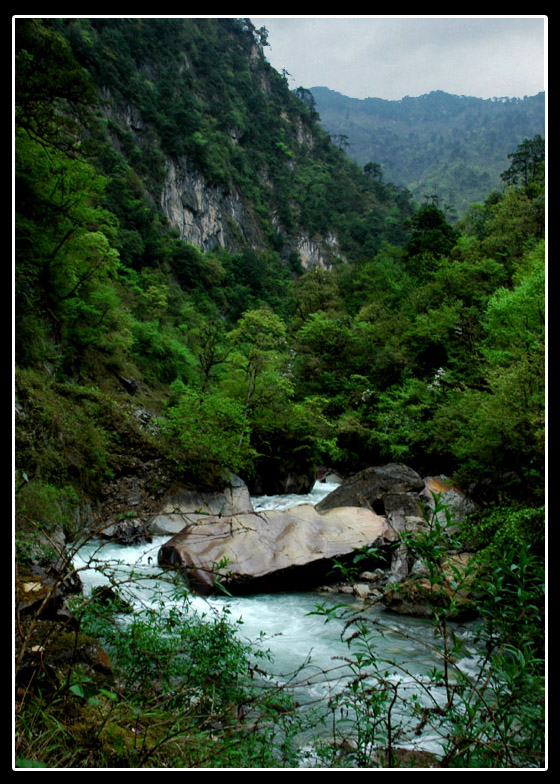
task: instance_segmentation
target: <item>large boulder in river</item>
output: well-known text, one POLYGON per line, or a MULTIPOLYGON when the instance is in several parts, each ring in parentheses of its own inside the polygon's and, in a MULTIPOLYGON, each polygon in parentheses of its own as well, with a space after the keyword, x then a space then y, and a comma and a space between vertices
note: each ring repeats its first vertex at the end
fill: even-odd
POLYGON ((178 534, 160 548, 158 561, 160 565, 179 569, 192 588, 202 593, 212 592, 218 582, 233 593, 247 593, 280 589, 285 590, 310 588, 324 582, 332 568, 332 559, 342 560, 353 555, 355 550, 371 545, 388 545, 395 541, 397 535, 384 518, 367 509, 358 507, 332 509, 320 515, 311 504, 302 504, 286 510, 275 510, 201 519, 178 534))
POLYGON ((374 467, 369 467, 346 479, 332 492, 316 505, 319 512, 342 506, 357 506, 371 509, 380 514, 388 514, 383 501, 385 496, 393 496, 397 494, 418 493, 424 489, 424 481, 417 472, 405 465, 397 463, 374 467))

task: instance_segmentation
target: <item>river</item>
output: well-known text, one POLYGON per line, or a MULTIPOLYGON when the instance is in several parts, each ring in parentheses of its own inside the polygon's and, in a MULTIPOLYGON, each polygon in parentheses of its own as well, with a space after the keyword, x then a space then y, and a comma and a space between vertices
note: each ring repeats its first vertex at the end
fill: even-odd
MULTIPOLYGON (((272 662, 268 669, 276 680, 289 686, 300 705, 314 707, 322 703, 327 711, 328 700, 341 691, 351 672, 345 662, 351 651, 343 638, 348 618, 334 615, 327 623, 323 614, 316 614, 318 606, 331 610, 339 605, 349 613, 362 613, 367 620, 379 662, 388 662, 385 672, 387 679, 399 693, 399 701, 421 700, 428 704, 445 704, 446 695, 443 687, 434 683, 428 673, 439 661, 431 651, 436 643, 432 624, 425 620, 393 614, 380 605, 364 606, 351 596, 310 591, 305 593, 293 592, 239 596, 192 597, 192 611, 206 612, 210 609, 226 613, 239 628, 238 634, 248 641, 263 640, 258 644, 271 652, 272 662), (427 692, 423 686, 429 682, 431 688, 427 692)), ((157 563, 158 550, 170 536, 156 536, 150 544, 121 545, 110 542, 90 541, 76 552, 74 563, 80 573, 86 594, 95 587, 116 579, 121 583, 128 580, 132 572, 134 577, 120 592, 138 607, 154 602, 154 591, 161 592, 168 602, 173 601, 171 587, 162 578, 157 563)), ((252 499, 255 510, 290 507, 302 503, 316 504, 336 486, 318 482, 309 495, 259 497, 252 499)), ((399 747, 441 753, 440 732, 417 731, 418 722, 404 722, 404 714, 394 716, 408 731, 399 738, 399 747)), ((472 675, 476 672, 477 656, 470 644, 473 624, 456 624, 453 631, 466 642, 464 657, 457 663, 461 671, 472 675)), ((311 742, 315 737, 312 731, 302 742, 311 742)), ((316 732, 332 732, 328 726, 316 732)))

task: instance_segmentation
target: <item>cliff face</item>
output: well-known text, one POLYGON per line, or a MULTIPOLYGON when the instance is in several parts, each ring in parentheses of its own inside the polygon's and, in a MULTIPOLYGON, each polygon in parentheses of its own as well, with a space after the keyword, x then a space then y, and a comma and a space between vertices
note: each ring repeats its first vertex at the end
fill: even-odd
MULTIPOLYGON (((166 175, 159 199, 159 206, 171 225, 178 230, 182 238, 205 251, 211 251, 218 247, 237 252, 248 246, 259 251, 267 247, 266 238, 250 204, 235 188, 211 185, 184 157, 176 159, 167 159, 166 175)), ((308 268, 316 264, 326 268, 330 267, 335 256, 341 257, 337 235, 331 233, 318 239, 311 238, 307 233, 299 233, 284 240, 281 255, 286 257, 293 252, 297 253, 304 268, 308 268)), ((273 214, 272 221, 279 234, 285 235, 284 228, 273 214)))
POLYGON ((254 250, 276 250, 286 259, 296 252, 304 269, 316 263, 327 268, 341 255, 342 233, 337 223, 347 200, 365 212, 365 201, 354 171, 319 125, 312 106, 292 94, 285 79, 271 68, 250 32, 219 20, 207 25, 199 19, 156 24, 142 23, 133 28, 125 22, 105 25, 96 22, 71 25, 66 31, 77 55, 93 75, 104 103, 103 112, 113 143, 144 180, 143 171, 158 156, 163 168, 147 185, 153 202, 185 241, 207 252, 221 247, 236 253, 248 247, 254 250), (107 66, 107 46, 114 55, 107 66))
POLYGON ((113 20, 69 20, 59 25, 79 62, 90 75, 103 100, 106 125, 114 145, 147 188, 151 202, 187 242, 206 252, 221 248, 236 253, 244 249, 275 251, 293 267, 331 266, 336 258, 376 253, 384 241, 402 243, 411 209, 401 190, 374 182, 336 146, 321 125, 310 92, 301 88, 292 94, 286 78, 271 67, 263 53, 262 31, 255 31, 247 20, 217 19, 113 20))
MULTIPOLYGON (((221 247, 235 253, 249 247, 256 250, 265 250, 268 245, 262 222, 257 219, 252 203, 233 185, 217 185, 209 182, 199 168, 184 155, 173 157, 164 154, 165 176, 158 194, 152 194, 159 209, 184 240, 207 253, 221 247)), ((303 268, 307 269, 316 264, 326 268, 330 267, 335 257, 342 258, 337 234, 331 231, 325 236, 312 236, 306 231, 287 232, 271 203, 270 212, 270 222, 277 234, 284 239, 280 253, 285 259, 293 252, 298 254, 303 268)), ((135 142, 141 146, 158 144, 156 139, 144 122, 138 108, 131 104, 119 104, 113 101, 109 91, 103 91, 103 97, 106 102, 105 116, 131 135, 135 142)), ((311 134, 298 133, 298 142, 312 147, 311 134)), ((114 146, 120 147, 118 139, 113 137, 114 146)))
POLYGON ((247 245, 253 248, 261 248, 265 246, 265 238, 250 206, 236 189, 227 187, 210 185, 200 173, 195 170, 184 156, 175 160, 167 159, 166 175, 159 199, 159 206, 171 224, 188 243, 195 245, 205 251, 211 251, 218 247, 227 248, 236 252, 247 245))

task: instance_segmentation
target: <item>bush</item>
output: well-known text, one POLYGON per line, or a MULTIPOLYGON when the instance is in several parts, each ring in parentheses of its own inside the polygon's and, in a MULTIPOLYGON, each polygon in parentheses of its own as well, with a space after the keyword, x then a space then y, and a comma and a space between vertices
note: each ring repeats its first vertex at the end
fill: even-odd
POLYGON ((70 486, 59 488, 41 481, 28 481, 25 476, 17 489, 16 521, 17 525, 16 541, 16 556, 19 561, 24 561, 33 556, 37 548, 55 549, 48 546, 48 538, 62 531, 67 535, 75 532, 75 516, 78 504, 78 497, 74 488, 70 486))
MULTIPOLYGON (((544 648, 544 570, 542 559, 530 553, 526 545, 488 550, 476 565, 476 576, 456 570, 444 573, 444 555, 460 542, 451 538, 437 518, 444 509, 437 498, 426 532, 406 537, 406 544, 423 560, 428 574, 424 600, 430 604, 434 627, 434 643, 426 646, 426 658, 437 662, 427 676, 419 676, 413 662, 408 664, 382 658, 378 652, 378 636, 397 631, 375 613, 345 614, 344 636, 351 652, 347 660, 353 676, 332 704, 333 724, 341 708, 347 716, 344 736, 337 726, 333 759, 345 737, 349 750, 344 759, 349 766, 394 767, 410 764, 399 745, 414 749, 418 737, 427 730, 431 743, 439 745, 441 752, 429 756, 432 766, 450 768, 534 768, 544 766, 545 711, 544 648), (466 586, 474 596, 480 616, 475 635, 467 642, 452 622, 455 600, 466 586), (450 588, 448 603, 438 601, 444 583, 450 588)), ((332 611, 319 610, 328 620, 332 611)))
POLYGON ((177 441, 181 448, 185 468, 194 477, 204 485, 208 484, 226 468, 237 474, 250 464, 252 453, 248 446, 249 426, 244 407, 241 403, 219 392, 208 391, 204 393, 176 381, 171 386, 171 400, 163 430, 167 437, 177 441))
POLYGON ((195 613, 184 590, 178 589, 174 599, 154 597, 150 604, 134 611, 123 602, 126 592, 121 582, 120 592, 95 592, 74 602, 73 617, 79 620, 79 631, 70 632, 50 625, 39 644, 45 660, 42 674, 49 674, 47 692, 36 679, 36 689, 19 692, 16 745, 17 767, 150 768, 276 767, 292 763, 291 737, 299 725, 292 702, 267 680, 257 662, 266 658, 266 652, 241 641, 226 611, 195 613), (102 677, 79 653, 86 643, 91 650, 93 642, 104 647, 97 654, 105 658, 102 677), (66 638, 65 670, 58 672, 53 650, 60 651, 66 638))

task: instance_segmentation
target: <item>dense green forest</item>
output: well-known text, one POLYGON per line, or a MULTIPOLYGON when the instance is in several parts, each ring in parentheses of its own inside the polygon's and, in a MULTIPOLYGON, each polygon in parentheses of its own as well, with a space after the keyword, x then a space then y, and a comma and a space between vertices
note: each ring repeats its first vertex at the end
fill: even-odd
POLYGON ((448 216, 456 218, 466 210, 470 203, 483 201, 490 191, 500 188, 504 159, 523 139, 545 134, 545 93, 520 99, 500 97, 485 99, 436 91, 417 97, 407 96, 398 101, 370 98, 359 100, 342 95, 325 87, 312 87, 311 92, 323 125, 344 148, 351 159, 364 166, 373 162, 378 166, 378 176, 407 188, 419 203, 436 197, 441 207, 450 208, 448 216))
POLYGON ((481 550, 518 542, 540 558, 544 554, 545 440, 545 213, 544 142, 540 136, 525 140, 503 160, 501 187, 469 207, 453 226, 436 203, 415 204, 410 193, 352 162, 323 128, 309 91, 296 91, 265 61, 266 32, 241 19, 18 19, 15 23, 15 539, 17 560, 23 567, 38 533, 61 529, 71 542, 93 509, 105 504, 122 514, 114 490, 132 474, 143 476, 153 498, 175 483, 197 488, 216 488, 228 468, 254 488, 267 489, 267 477, 294 473, 311 479, 322 465, 346 475, 383 462, 403 462, 424 473, 448 474, 480 504, 482 512, 469 530, 481 550), (200 248, 184 239, 157 206, 169 162, 182 157, 213 186, 241 194, 262 239, 260 246, 243 242, 243 226, 237 226, 235 247, 200 248), (327 265, 304 266, 291 240, 303 233, 318 240, 335 235, 338 249, 327 265), (143 127, 137 134, 121 120, 132 105, 143 127))

